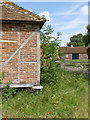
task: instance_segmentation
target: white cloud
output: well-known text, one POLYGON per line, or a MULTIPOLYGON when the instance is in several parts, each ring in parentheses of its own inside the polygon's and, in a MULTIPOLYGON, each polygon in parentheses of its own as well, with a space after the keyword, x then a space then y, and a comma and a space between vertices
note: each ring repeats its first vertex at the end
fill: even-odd
POLYGON ((70 10, 64 12, 60 12, 52 13, 51 16, 59 16, 62 15, 60 16, 73 15, 88 15, 88 7, 89 6, 85 5, 82 7, 80 6, 84 4, 84 3, 80 3, 78 4, 72 8, 70 8, 70 10), (81 8, 80 9, 80 7, 81 7, 81 8))
POLYGON ((80 13, 83 15, 88 15, 88 6, 86 5, 81 8, 80 9, 80 13))
POLYGON ((68 30, 78 28, 78 26, 83 25, 87 24, 86 25, 88 24, 88 19, 86 20, 81 20, 81 18, 77 18, 73 20, 68 22, 66 20, 66 23, 61 26, 62 25, 58 26, 59 25, 59 24, 60 23, 56 24, 58 27, 57 28, 58 31, 63 30, 68 30))
POLYGON ((70 37, 74 37, 72 36, 76 35, 80 33, 84 35, 87 31, 86 28, 86 26, 85 26, 79 31, 68 34, 62 34, 61 46, 67 46, 67 42, 70 42, 70 37))
POLYGON ((67 43, 63 43, 62 46, 65 47, 67 46, 67 43))
POLYGON ((72 35, 73 34, 62 34, 61 43, 62 48, 63 46, 67 46, 67 42, 69 42, 70 38, 72 35))
POLYGON ((53 21, 52 26, 58 26, 59 29, 62 29, 62 26, 64 28, 65 27, 66 30, 69 27, 70 29, 75 26, 76 27, 76 24, 79 24, 80 25, 80 24, 88 24, 88 19, 87 20, 86 19, 85 20, 84 19, 82 20, 82 18, 76 18, 76 19, 67 22, 67 21, 64 21, 64 22, 56 22, 55 24, 53 21), (67 26, 69 26, 67 27, 67 26), (71 27, 71 26, 73 26, 71 27), (72 25, 71 24, 72 24, 72 25))
POLYGON ((50 15, 48 11, 44 11, 44 12, 37 14, 42 17, 44 15, 46 19, 46 20, 50 22, 52 19, 51 20, 50 15))
POLYGON ((71 8, 70 9, 70 10, 64 12, 60 12, 52 13, 51 16, 57 16, 64 15, 62 16, 71 15, 79 15, 80 13, 81 12, 76 12, 76 11, 80 6, 84 4, 85 3, 80 3, 76 5, 71 8))
POLYGON ((63 15, 61 16, 72 15, 78 15, 80 13, 68 11, 66 12, 53 13, 51 16, 58 16, 63 15))
POLYGON ((61 34, 63 31, 62 37, 61 46, 65 46, 68 44, 66 43, 70 41, 70 37, 74 36, 72 35, 77 35, 79 33, 85 34, 87 31, 86 26, 88 23, 88 14, 87 16, 88 10, 88 6, 86 5, 82 6, 84 7, 79 6, 83 4, 80 4, 74 7, 74 8, 69 11, 68 10, 65 14, 64 12, 62 13, 58 13, 55 15, 61 15, 59 14, 67 16, 65 15, 73 15, 77 14, 78 15, 77 18, 74 19, 69 21, 59 22, 54 23, 54 21, 52 24, 55 28, 57 31, 61 31, 61 34), (75 32, 72 33, 73 28, 74 29, 76 30, 77 29, 78 29, 81 28, 79 31, 75 32), (68 32, 67 33, 66 35, 64 32, 64 30, 67 31, 71 31, 70 35, 68 32), (83 26, 82 28, 80 27, 83 26))
POLYGON ((31 12, 33 11, 31 9, 27 9, 31 12))
POLYGON ((65 25, 66 21, 64 22, 54 22, 54 20, 51 24, 53 25, 51 26, 58 26, 65 25))
POLYGON ((86 34, 87 33, 87 29, 85 25, 81 30, 82 34, 86 34))

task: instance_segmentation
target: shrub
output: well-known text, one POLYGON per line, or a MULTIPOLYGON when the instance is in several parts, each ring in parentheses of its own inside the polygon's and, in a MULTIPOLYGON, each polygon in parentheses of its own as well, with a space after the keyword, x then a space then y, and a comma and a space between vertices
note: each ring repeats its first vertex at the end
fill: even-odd
POLYGON ((4 72, 2 72, 0 76, 0 83, 1 85, 3 78, 4 80, 4 72))
POLYGON ((57 71, 60 67, 60 65, 59 65, 55 62, 58 58, 59 59, 58 51, 61 39, 60 41, 60 39, 61 33, 59 32, 57 33, 57 37, 51 37, 53 32, 53 31, 50 25, 46 26, 44 27, 46 28, 43 28, 40 35, 41 41, 41 52, 42 50, 41 56, 42 54, 41 59, 41 83, 48 84, 46 83, 51 84, 55 84, 57 79, 57 71))
MULTIPOLYGON (((6 100, 7 100, 12 97, 16 94, 16 90, 18 89, 14 88, 10 88, 11 81, 10 81, 6 84, 7 85, 3 87, 2 92, 2 98, 6 100)), ((0 85, 1 85, 4 78, 4 73, 3 71, 0 77, 0 85)))
POLYGON ((12 88, 10 87, 11 81, 9 81, 6 85, 6 87, 5 85, 2 91, 2 98, 6 100, 10 100, 8 99, 15 96, 14 95, 16 94, 17 89, 16 88, 12 88))

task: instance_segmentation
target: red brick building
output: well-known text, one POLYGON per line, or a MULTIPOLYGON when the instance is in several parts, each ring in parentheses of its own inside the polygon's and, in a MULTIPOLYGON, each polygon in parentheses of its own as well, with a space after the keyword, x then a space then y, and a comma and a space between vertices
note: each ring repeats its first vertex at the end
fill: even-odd
POLYGON ((3 85, 11 80, 12 82, 11 86, 18 87, 29 87, 35 84, 40 84, 40 28, 42 27, 46 20, 43 18, 41 18, 37 15, 29 11, 24 9, 25 8, 20 7, 14 3, 10 2, 0 2, 0 14, 3 14, 1 15, 0 16, 0 56, 1 61, 0 66, 1 73, 3 71, 5 74, 4 80, 2 85, 3 85))
POLYGON ((62 59, 66 60, 79 59, 88 59, 87 50, 88 47, 61 47, 60 50, 63 54, 64 53, 64 55, 62 57, 62 59))

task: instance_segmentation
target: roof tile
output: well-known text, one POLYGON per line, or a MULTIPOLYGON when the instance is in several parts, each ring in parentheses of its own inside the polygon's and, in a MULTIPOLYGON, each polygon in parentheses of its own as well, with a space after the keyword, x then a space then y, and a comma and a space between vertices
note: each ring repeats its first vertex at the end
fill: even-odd
POLYGON ((12 2, 8 1, 6 2, 0 2, 0 6, 2 6, 2 17, 0 17, 0 20, 14 20, 29 21, 41 21, 45 22, 47 20, 44 18, 42 18, 34 13, 29 11, 30 10, 27 10, 19 6, 12 2))
POLYGON ((61 51, 65 54, 80 53, 84 54, 87 53, 87 48, 89 47, 60 47, 60 51, 61 51))

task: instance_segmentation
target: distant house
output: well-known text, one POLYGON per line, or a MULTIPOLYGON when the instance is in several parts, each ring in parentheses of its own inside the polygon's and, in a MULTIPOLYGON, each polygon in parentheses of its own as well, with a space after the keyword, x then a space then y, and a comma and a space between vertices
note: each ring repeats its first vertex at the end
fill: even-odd
POLYGON ((88 47, 61 47, 60 50, 63 54, 64 53, 64 55, 62 57, 62 59, 66 60, 79 59, 88 59, 87 51, 88 47))

